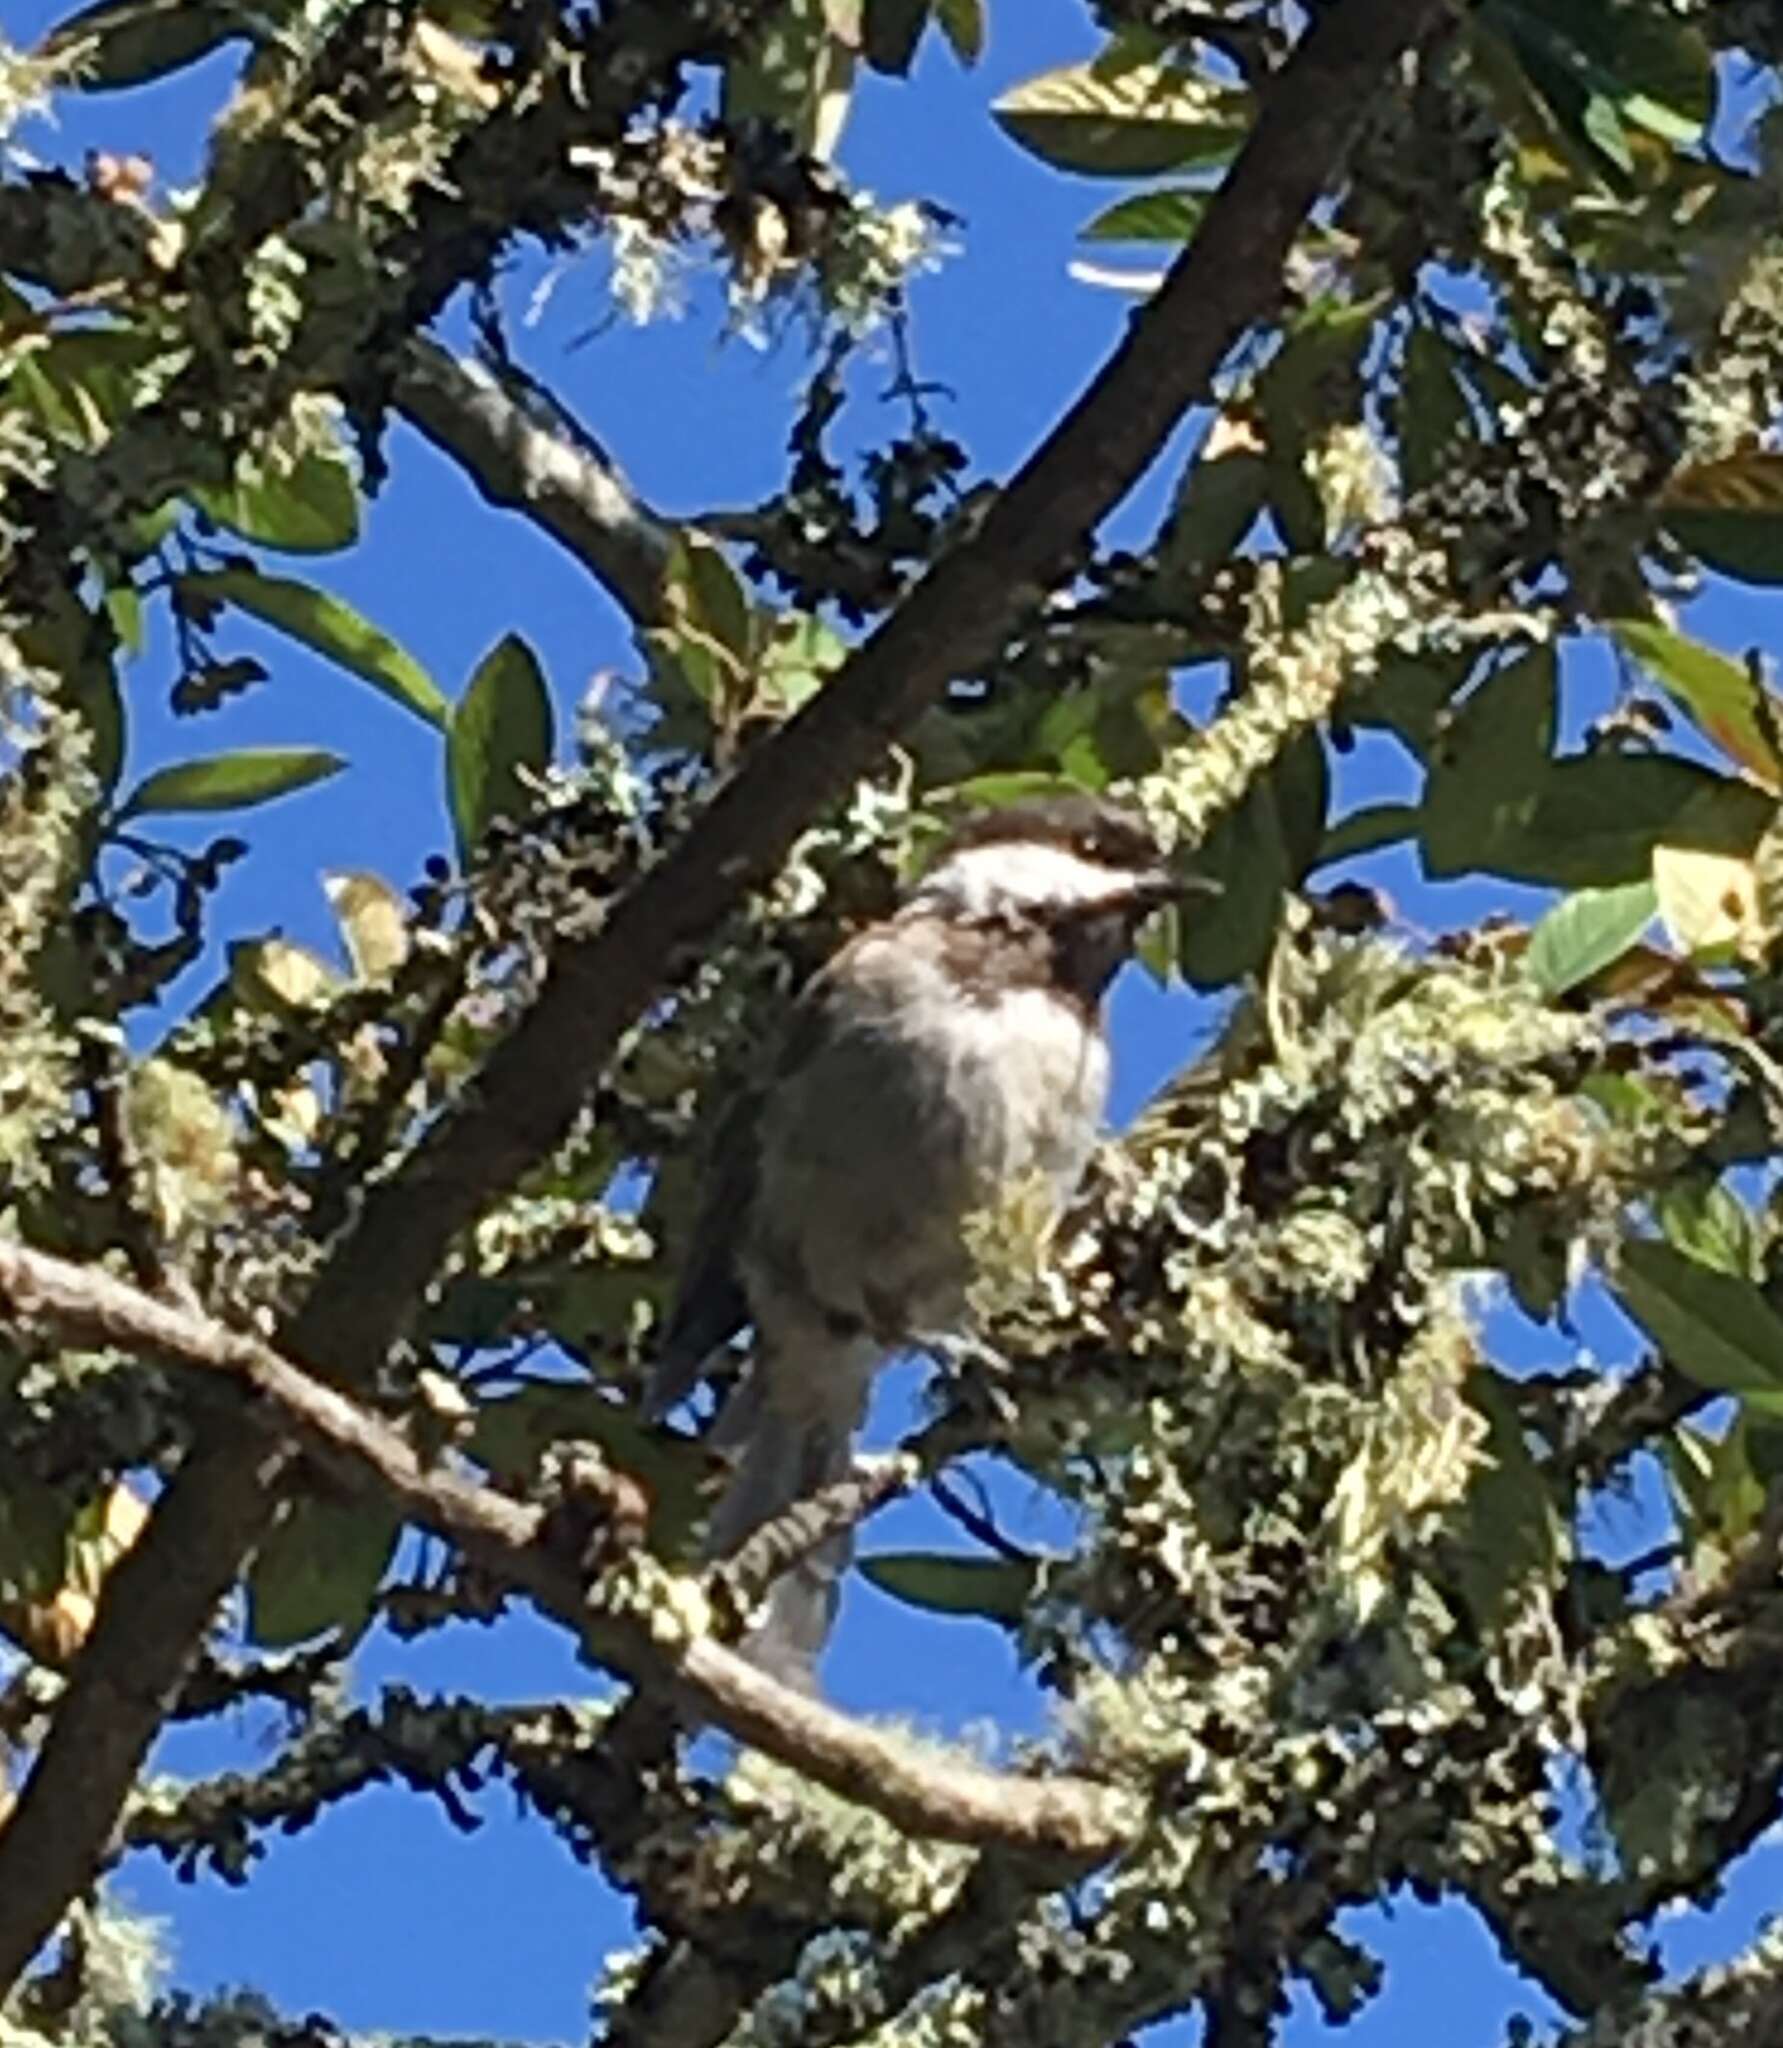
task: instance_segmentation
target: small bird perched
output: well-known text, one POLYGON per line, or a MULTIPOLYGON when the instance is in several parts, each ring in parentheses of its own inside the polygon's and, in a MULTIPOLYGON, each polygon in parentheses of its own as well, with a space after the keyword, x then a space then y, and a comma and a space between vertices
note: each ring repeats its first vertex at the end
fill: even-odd
MULTIPOLYGON (((753 1356, 712 1437, 738 1460, 706 1539, 712 1557, 731 1554, 758 1526, 847 1472, 875 1368, 903 1343, 961 1327, 972 1273, 964 1226, 1016 1183, 1040 1183, 1061 1209, 1077 1186, 1102 1123, 1110 1064, 1100 1001, 1147 914, 1198 885, 1168 872, 1143 824, 1108 802, 1076 795, 1015 804, 978 815, 955 834, 896 914, 849 939, 800 993, 776 1062, 759 1089, 737 1099, 721 1123, 650 1396, 659 1416, 691 1391, 712 1355, 752 1322, 753 1356)), ((840 1540, 803 1559, 778 1581, 745 1651, 777 1675, 808 1687, 832 1617, 849 1546, 840 1540)))

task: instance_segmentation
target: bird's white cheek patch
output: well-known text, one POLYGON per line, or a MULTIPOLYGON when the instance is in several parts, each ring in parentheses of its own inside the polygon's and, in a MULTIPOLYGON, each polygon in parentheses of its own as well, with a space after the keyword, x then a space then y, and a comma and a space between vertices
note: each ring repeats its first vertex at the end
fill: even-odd
POLYGON ((984 913, 1000 905, 1035 906, 1109 902, 1132 879, 1125 870, 1089 860, 1064 847, 1045 843, 1013 841, 966 848, 950 856, 925 879, 920 894, 952 902, 968 915, 984 913))

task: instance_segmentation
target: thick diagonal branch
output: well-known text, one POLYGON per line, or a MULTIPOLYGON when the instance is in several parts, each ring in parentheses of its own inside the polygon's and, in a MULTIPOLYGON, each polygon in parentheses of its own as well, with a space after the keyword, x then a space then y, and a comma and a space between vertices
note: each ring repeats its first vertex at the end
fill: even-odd
MULTIPOLYGON (((619 903, 596 936, 564 950, 531 1014, 403 1170, 375 1189, 287 1335, 287 1348, 354 1382, 381 1359, 457 1231, 561 1137, 594 1070, 691 949, 782 859, 797 834, 885 750, 955 677, 985 662, 1073 550, 1139 478, 1236 340, 1279 306, 1285 263, 1301 221, 1338 168, 1350 136, 1412 40, 1444 19, 1448 0, 1350 0, 1318 10, 1303 45, 1270 92, 1254 132, 1184 255, 1089 387, 1012 481, 973 537, 939 564, 801 714, 745 764, 682 844, 619 903)), ((141 1543, 109 1581, 92 1636, 18 1808, 0 1839, 0 1989, 10 1982, 97 1867, 133 1777, 217 1601, 270 1521, 270 1482, 226 1430, 202 1443, 164 1495, 141 1543)))

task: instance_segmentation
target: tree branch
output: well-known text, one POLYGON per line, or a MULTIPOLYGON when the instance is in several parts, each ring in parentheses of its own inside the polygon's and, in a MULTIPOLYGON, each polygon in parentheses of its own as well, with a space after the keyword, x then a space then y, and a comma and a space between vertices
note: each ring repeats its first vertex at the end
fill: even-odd
MULTIPOLYGON (((1010 1848, 1069 1868, 1105 1858, 1131 1837, 1128 1803, 1104 1786, 1059 1775, 1042 1782, 916 1756, 900 1741, 780 1684, 716 1642, 672 1627, 672 1599, 645 1613, 633 1602, 605 1604, 554 1544, 548 1510, 517 1501, 452 1469, 426 1465, 397 1430, 249 1336, 231 1330, 195 1309, 160 1302, 105 1271, 61 1260, 13 1243, 0 1243, 0 1294, 18 1314, 51 1322, 72 1341, 121 1345, 236 1380, 258 1398, 254 1417, 266 1435, 290 1429, 317 1463, 357 1489, 380 1491, 416 1523, 454 1542, 480 1566, 528 1593, 542 1609, 575 1631, 589 1653, 641 1686, 667 1692, 734 1736, 919 1836, 1010 1848)), ((14 1900, 0 1896, 0 1956, 8 1951, 14 1900)))
POLYGON ((598 579, 639 626, 654 623, 661 617, 663 579, 674 540, 673 526, 645 506, 604 451, 565 420, 551 420, 544 397, 530 407, 485 366, 461 359, 426 338, 415 338, 404 349, 394 389, 400 411, 428 440, 467 472, 486 501, 520 512, 559 543, 598 579))
MULTIPOLYGON (((1393 63, 1447 12, 1447 0, 1353 0, 1319 10, 1198 232, 1106 365, 988 513, 976 535, 944 559, 798 716, 748 760, 684 841, 617 906, 597 934, 564 950, 532 1012, 402 1170, 374 1190, 285 1337, 295 1356, 328 1360, 342 1381, 362 1380, 384 1354, 457 1231, 554 1144, 573 1118, 587 1078, 683 958, 784 856, 797 834, 961 674, 988 660, 1057 567, 1135 483, 1239 336, 1276 310, 1292 241, 1393 63)), ((143 1539, 107 1580, 95 1626, 19 1805, 0 1839, 0 1988, 11 1981, 97 1868, 131 1783, 214 1607, 270 1521, 289 1451, 260 1448, 251 1458, 225 1429, 204 1438, 160 1500, 143 1539)), ((776 1726, 772 1683, 739 1664, 733 1730, 754 1742, 776 1726)), ((880 1778, 878 1767, 842 1789, 858 1798, 880 1778)), ((725 1655, 704 1643, 687 1660, 725 1655)))

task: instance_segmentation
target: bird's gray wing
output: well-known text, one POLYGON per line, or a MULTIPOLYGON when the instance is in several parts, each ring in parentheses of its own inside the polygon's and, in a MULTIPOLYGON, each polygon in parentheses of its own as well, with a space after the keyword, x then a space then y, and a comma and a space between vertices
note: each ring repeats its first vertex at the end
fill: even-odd
POLYGON ((698 1204, 647 1398, 648 1411, 660 1417, 688 1395, 699 1382, 707 1360, 749 1322, 749 1308, 737 1267, 738 1240, 754 1201, 761 1090, 748 1088, 735 1093, 717 1118, 706 1161, 698 1204))
POLYGON ((694 1390, 710 1357, 750 1322, 751 1316, 736 1257, 757 1196, 760 1121, 765 1101, 775 1084, 816 1057, 840 1026, 837 966, 851 948, 846 947, 805 984, 793 1006, 766 1081, 736 1090, 715 1120, 692 1228, 647 1399, 648 1412, 660 1417, 694 1390))

